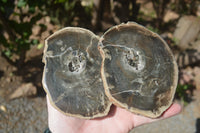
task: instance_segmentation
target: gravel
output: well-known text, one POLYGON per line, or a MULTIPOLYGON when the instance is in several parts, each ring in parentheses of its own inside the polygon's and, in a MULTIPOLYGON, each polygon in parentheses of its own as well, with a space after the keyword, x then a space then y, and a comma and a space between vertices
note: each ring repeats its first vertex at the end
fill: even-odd
POLYGON ((0 113, 0 133, 35 133, 44 132, 44 131, 47 127, 47 114, 46 103, 46 99, 41 97, 31 98, 21 98, 10 101, 5 101, 1 96, 0 98, 0 103, 1 108, 0 113))

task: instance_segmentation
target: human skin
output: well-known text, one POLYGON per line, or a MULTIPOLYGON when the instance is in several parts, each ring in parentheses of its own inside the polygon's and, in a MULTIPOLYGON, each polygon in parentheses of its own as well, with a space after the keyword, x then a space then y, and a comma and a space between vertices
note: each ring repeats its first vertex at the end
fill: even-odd
POLYGON ((58 111, 50 104, 48 96, 47 97, 48 116, 48 120, 49 128, 53 133, 126 133, 138 126, 149 123, 168 118, 178 114, 181 110, 181 106, 177 103, 173 103, 169 108, 169 109, 164 112, 161 117, 154 119, 138 115, 137 115, 126 110, 118 107, 114 105, 112 105, 109 113, 107 116, 100 118, 91 119, 89 120, 76 118, 74 117, 67 116, 58 111))

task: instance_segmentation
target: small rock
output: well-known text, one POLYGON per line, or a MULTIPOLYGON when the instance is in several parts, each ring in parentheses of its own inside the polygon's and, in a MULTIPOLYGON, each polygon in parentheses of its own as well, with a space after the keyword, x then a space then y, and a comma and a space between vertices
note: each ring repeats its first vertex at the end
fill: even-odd
POLYGON ((48 15, 47 17, 46 15, 45 20, 47 23, 50 23, 51 19, 48 15))
POLYGON ((31 83, 25 83, 27 84, 23 84, 12 93, 9 97, 10 100, 15 99, 21 97, 28 96, 32 96, 36 95, 37 91, 37 88, 31 83))
POLYGON ((192 84, 192 83, 194 79, 193 73, 193 69, 191 67, 187 67, 186 69, 180 71, 181 74, 180 79, 180 84, 192 84))
POLYGON ((199 53, 200 51, 200 38, 196 41, 191 43, 194 50, 195 48, 199 53))
POLYGON ((5 106, 1 105, 0 106, 0 110, 4 112, 7 112, 7 110, 5 106))
POLYGON ((174 20, 178 18, 179 16, 180 15, 172 11, 168 10, 165 15, 164 18, 164 22, 169 22, 170 20, 174 20))
POLYGON ((200 16, 200 3, 197 8, 197 10, 196 14, 199 18, 200 16))
POLYGON ((187 83, 188 83, 193 79, 192 75, 186 74, 183 75, 183 80, 187 83))
POLYGON ((196 89, 200 90, 200 75, 195 76, 195 80, 194 78, 195 81, 196 89))
POLYGON ((7 79, 6 77, 6 82, 10 83, 11 82, 11 78, 9 76, 7 79))
POLYGON ((33 27, 32 30, 32 34, 36 36, 39 35, 40 31, 41 31, 41 27, 38 25, 37 25, 33 27))
POLYGON ((195 40, 198 36, 198 35, 200 32, 200 19, 196 17, 192 16, 184 16, 180 18, 176 27, 177 27, 174 33, 174 37, 177 39, 178 43, 179 44, 177 44, 180 49, 184 50, 188 48, 190 48, 190 43, 194 41, 195 41, 195 40))
POLYGON ((196 89, 200 89, 200 68, 199 67, 195 67, 194 70, 195 77, 194 78, 196 89))
POLYGON ((194 70, 195 75, 196 75, 200 74, 200 67, 195 67, 194 70))

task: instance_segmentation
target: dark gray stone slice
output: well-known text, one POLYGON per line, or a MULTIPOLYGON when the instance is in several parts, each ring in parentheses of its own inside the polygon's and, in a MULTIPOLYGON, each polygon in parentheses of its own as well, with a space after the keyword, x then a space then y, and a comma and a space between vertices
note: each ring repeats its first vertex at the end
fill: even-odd
POLYGON ((87 119, 99 117, 107 115, 109 111, 111 103, 108 99, 104 92, 103 84, 100 73, 101 61, 101 57, 98 51, 97 47, 99 38, 91 32, 85 29, 72 27, 68 27, 61 30, 55 33, 45 40, 45 48, 44 52, 43 61, 45 65, 43 76, 43 85, 46 91, 49 96, 51 103, 56 109, 65 114, 68 115, 87 119))
POLYGON ((113 103, 118 106, 125 108, 130 111, 135 113, 154 118, 159 116, 171 105, 175 92, 177 84, 178 78, 178 70, 177 65, 171 51, 168 46, 158 35, 135 23, 130 22, 126 24, 121 24, 110 29, 104 34, 100 40, 99 45, 101 54, 103 59, 102 64, 102 68, 101 72, 105 90, 106 94, 113 103))

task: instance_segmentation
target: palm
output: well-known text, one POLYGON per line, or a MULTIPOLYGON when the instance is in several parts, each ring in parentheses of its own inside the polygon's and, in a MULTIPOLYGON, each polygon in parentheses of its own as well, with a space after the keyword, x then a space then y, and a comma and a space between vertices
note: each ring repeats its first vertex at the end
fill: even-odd
POLYGON ((143 124, 152 122, 158 120, 170 117, 179 113, 181 109, 180 105, 176 104, 173 104, 160 118, 156 119, 152 119, 134 114, 129 112, 124 109, 122 109, 113 105, 109 113, 106 117, 89 120, 80 119, 63 115, 63 114, 53 108, 49 103, 48 98, 47 99, 48 110, 49 116, 49 126, 51 131, 61 133, 69 133, 67 132, 74 133, 91 133, 95 132, 96 133, 100 133, 104 132, 107 133, 111 132, 118 133, 126 133, 135 127, 143 124))

